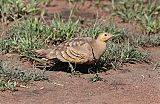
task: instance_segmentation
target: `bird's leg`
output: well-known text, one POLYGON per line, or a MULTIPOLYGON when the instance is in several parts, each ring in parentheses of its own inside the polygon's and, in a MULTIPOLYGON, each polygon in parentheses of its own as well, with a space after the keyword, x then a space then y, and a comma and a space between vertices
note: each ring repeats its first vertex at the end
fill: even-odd
POLYGON ((99 67, 99 62, 95 62, 93 66, 92 67, 88 69, 88 73, 99 73, 100 72, 99 67))
POLYGON ((71 68, 71 73, 74 73, 75 72, 75 68, 73 66, 70 62, 68 62, 69 66, 70 70, 71 68))
POLYGON ((96 67, 94 67, 95 69, 97 75, 100 71, 99 68, 99 62, 97 61, 94 66, 96 67))
POLYGON ((74 67, 73 66, 70 62, 68 62, 69 66, 70 70, 71 68, 71 73, 74 74, 76 73, 75 69, 76 67, 76 63, 74 67))
POLYGON ((88 68, 88 72, 89 74, 94 73, 96 68, 96 64, 93 65, 89 67, 91 68, 88 68))
POLYGON ((71 70, 71 74, 76 75, 80 75, 79 71, 74 70, 76 69, 76 62, 73 67, 73 64, 69 63, 69 67, 71 70))

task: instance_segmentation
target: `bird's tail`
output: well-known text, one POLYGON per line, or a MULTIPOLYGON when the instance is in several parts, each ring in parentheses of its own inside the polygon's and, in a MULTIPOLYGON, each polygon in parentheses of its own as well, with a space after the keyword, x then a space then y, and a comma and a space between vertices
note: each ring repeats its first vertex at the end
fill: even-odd
POLYGON ((51 49, 37 49, 39 50, 34 50, 35 54, 36 54, 42 57, 46 57, 47 54, 53 50, 51 49))
POLYGON ((42 49, 34 50, 34 52, 36 55, 37 56, 42 58, 51 59, 57 58, 56 57, 56 53, 54 48, 52 49, 42 49))

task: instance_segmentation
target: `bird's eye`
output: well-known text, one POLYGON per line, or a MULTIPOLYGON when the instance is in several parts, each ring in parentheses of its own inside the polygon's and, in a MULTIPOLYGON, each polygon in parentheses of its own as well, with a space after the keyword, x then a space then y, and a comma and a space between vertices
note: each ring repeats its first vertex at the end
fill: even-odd
POLYGON ((107 36, 107 34, 104 34, 104 36, 107 36))

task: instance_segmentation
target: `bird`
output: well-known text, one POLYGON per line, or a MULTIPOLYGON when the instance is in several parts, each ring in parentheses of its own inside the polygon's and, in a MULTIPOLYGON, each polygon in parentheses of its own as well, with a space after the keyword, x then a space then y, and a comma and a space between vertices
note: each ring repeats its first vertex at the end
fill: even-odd
POLYGON ((97 62, 104 53, 107 48, 107 45, 108 41, 114 36, 110 33, 104 32, 105 33, 100 33, 96 39, 95 39, 91 37, 85 37, 73 38, 69 40, 67 40, 52 48, 48 49, 39 49, 35 50, 35 52, 43 57, 47 60, 57 59, 62 62, 65 62, 79 64, 93 64, 97 62))

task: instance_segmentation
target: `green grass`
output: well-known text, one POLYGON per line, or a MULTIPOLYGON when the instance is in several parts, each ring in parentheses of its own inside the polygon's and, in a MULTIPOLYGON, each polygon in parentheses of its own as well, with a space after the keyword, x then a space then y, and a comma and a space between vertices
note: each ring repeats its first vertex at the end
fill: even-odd
POLYGON ((100 77, 98 73, 96 73, 91 79, 90 77, 90 81, 93 82, 91 83, 99 81, 103 81, 103 78, 100 77))
POLYGON ((36 18, 30 18, 23 21, 17 22, 19 23, 14 24, 15 26, 14 25, 10 31, 9 30, 9 35, 12 37, 10 38, 11 44, 11 49, 15 50, 21 53, 26 52, 30 50, 36 49, 38 48, 47 47, 47 45, 46 45, 50 40, 55 41, 62 39, 63 40, 68 39, 74 37, 76 36, 74 35, 78 35, 79 29, 80 29, 78 25, 78 21, 74 23, 69 20, 69 21, 65 23, 66 22, 61 21, 53 20, 51 24, 49 25, 45 24, 47 23, 43 21, 36 18))
POLYGON ((141 62, 145 61, 146 55, 147 54, 142 54, 141 52, 137 50, 132 46, 130 46, 130 43, 126 44, 120 44, 122 45, 112 43, 108 48, 108 50, 106 52, 106 56, 105 58, 110 61, 114 61, 116 60, 122 62, 135 62, 133 61, 137 62, 141 62))
POLYGON ((0 53, 5 53, 9 52, 10 47, 11 43, 9 40, 2 40, 1 38, 0 43, 0 53))
POLYGON ((13 21, 20 18, 24 17, 24 16, 32 14, 32 15, 36 13, 41 9, 38 8, 42 3, 43 5, 48 4, 46 3, 50 1, 46 0, 30 0, 26 2, 23 0, 1 0, 0 3, 0 18, 2 22, 13 21))
POLYGON ((9 33, 11 37, 10 39, 12 46, 11 48, 18 51, 19 52, 23 52, 27 51, 31 49, 41 48, 44 47, 44 42, 43 44, 44 40, 43 37, 45 37, 48 31, 48 28, 45 26, 44 26, 43 22, 37 19, 30 19, 32 18, 28 19, 23 21, 21 21, 15 24, 15 26, 13 26, 9 32, 9 33))
POLYGON ((87 0, 66 0, 67 2, 72 3, 79 2, 83 3, 87 0))
POLYGON ((135 47, 134 49, 134 46, 131 46, 129 42, 124 44, 125 43, 121 44, 117 44, 112 42, 108 45, 108 47, 100 62, 101 62, 102 67, 106 67, 106 68, 111 65, 111 68, 116 69, 117 69, 124 63, 138 63, 147 62, 147 56, 148 56, 147 52, 142 52, 138 51, 135 47))
POLYGON ((155 33, 159 32, 160 28, 160 20, 159 22, 160 15, 160 11, 159 13, 160 8, 159 3, 155 0, 151 1, 153 0, 148 0, 148 2, 146 5, 143 0, 121 0, 117 3, 116 3, 114 7, 117 7, 114 10, 116 15, 118 15, 121 19, 122 17, 123 22, 131 22, 136 21, 141 24, 144 30, 147 34, 154 33, 155 33))
POLYGON ((24 85, 26 85, 28 82, 33 81, 47 80, 47 76, 46 78, 42 73, 36 72, 23 71, 13 67, 6 62, 2 61, 0 61, 0 90, 13 90, 11 91, 17 90, 17 86, 24 85))
POLYGON ((140 23, 144 29, 144 31, 148 34, 152 34, 150 33, 154 34, 160 31, 160 16, 159 18, 155 18, 151 16, 147 16, 145 13, 144 17, 143 17, 139 19, 140 23))
POLYGON ((118 15, 121 19, 122 17, 123 22, 131 22, 134 18, 135 20, 138 11, 136 10, 138 9, 140 9, 135 7, 138 6, 138 8, 140 3, 141 5, 141 1, 139 0, 122 0, 118 2, 114 7, 116 7, 115 10, 116 15, 118 15))
POLYGON ((21 21, 15 24, 14 25, 10 30, 8 33, 11 36, 10 39, 11 44, 10 47, 13 50, 15 50, 21 53, 29 51, 34 49, 47 47, 47 43, 50 41, 64 40, 76 37, 88 36, 95 37, 99 34, 98 33, 105 31, 109 32, 115 35, 116 35, 115 41, 119 42, 118 41, 123 39, 125 36, 126 35, 124 30, 122 29, 118 29, 113 25, 111 26, 107 24, 99 24, 97 21, 93 26, 86 28, 82 28, 80 25, 79 20, 75 21, 77 22, 72 22, 69 18, 69 20, 65 22, 62 20, 53 19, 50 25, 49 25, 44 21, 40 20, 36 18, 28 18, 28 19, 21 21))
POLYGON ((147 36, 143 35, 137 36, 133 36, 132 44, 136 46, 137 46, 150 47, 148 46, 152 47, 156 47, 160 46, 160 38, 159 34, 156 34, 154 35, 147 36))

